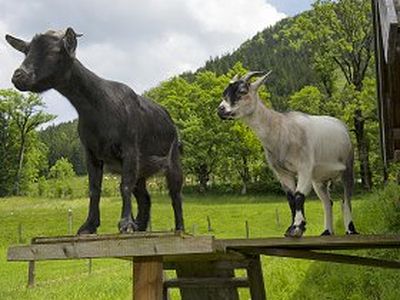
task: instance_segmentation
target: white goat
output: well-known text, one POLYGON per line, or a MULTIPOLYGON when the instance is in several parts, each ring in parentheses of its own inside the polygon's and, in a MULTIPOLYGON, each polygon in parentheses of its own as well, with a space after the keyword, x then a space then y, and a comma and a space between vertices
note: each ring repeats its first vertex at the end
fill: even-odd
POLYGON ((309 115, 299 112, 280 113, 266 107, 258 96, 258 90, 269 75, 262 72, 251 72, 239 79, 237 75, 233 78, 223 94, 223 99, 218 108, 218 115, 223 119, 242 119, 249 127, 253 129, 263 145, 268 163, 279 180, 287 196, 292 215, 292 223, 284 235, 294 237, 301 237, 305 230, 304 202, 312 187, 323 203, 325 215, 325 229, 321 235, 333 235, 332 202, 329 195, 329 185, 332 180, 341 176, 344 188, 344 199, 342 203, 342 210, 346 234, 357 234, 351 215, 351 198, 353 186, 353 149, 348 130, 342 122, 333 117, 309 115), (255 83, 250 83, 251 77, 262 75, 255 83))

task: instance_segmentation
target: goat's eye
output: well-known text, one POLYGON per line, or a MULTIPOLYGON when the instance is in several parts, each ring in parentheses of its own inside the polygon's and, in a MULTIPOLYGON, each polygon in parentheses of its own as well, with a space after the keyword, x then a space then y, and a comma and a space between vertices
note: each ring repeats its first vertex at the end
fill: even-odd
POLYGON ((238 92, 240 95, 244 95, 247 94, 248 90, 244 87, 242 89, 241 87, 238 91, 238 92))

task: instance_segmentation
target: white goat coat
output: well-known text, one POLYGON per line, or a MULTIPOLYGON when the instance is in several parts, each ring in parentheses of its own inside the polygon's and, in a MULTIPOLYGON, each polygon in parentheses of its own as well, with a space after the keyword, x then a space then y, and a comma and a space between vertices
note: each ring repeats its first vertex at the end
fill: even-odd
POLYGON ((280 180, 282 184, 291 190, 299 190, 306 195, 311 190, 311 182, 323 182, 338 177, 346 168, 346 164, 352 155, 352 147, 350 138, 347 128, 342 122, 335 118, 327 116, 317 116, 309 115, 298 112, 292 112, 283 114, 265 108, 257 110, 253 116, 245 118, 245 122, 254 129, 261 141, 265 150, 267 159, 270 165, 280 180), (290 181, 293 181, 295 177, 304 178, 304 188, 300 182, 296 189, 290 181))

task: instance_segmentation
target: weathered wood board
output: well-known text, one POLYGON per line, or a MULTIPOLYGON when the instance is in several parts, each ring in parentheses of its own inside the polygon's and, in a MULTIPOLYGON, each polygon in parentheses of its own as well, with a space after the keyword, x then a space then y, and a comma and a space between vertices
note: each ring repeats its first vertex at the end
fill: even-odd
POLYGON ((33 240, 33 244, 21 246, 13 246, 8 249, 8 261, 30 261, 71 259, 90 258, 121 257, 140 257, 159 256, 199 254, 214 253, 213 241, 213 237, 209 236, 194 237, 186 235, 138 235, 134 234, 132 235, 122 235, 90 236, 47 238, 37 238, 33 240))

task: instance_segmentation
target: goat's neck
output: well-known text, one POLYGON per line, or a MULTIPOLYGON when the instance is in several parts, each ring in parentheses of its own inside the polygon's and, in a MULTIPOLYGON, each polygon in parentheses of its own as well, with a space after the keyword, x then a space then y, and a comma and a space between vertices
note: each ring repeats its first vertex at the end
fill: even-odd
POLYGON ((105 93, 102 82, 106 81, 99 77, 85 67, 76 59, 75 59, 69 72, 62 83, 56 87, 56 90, 66 97, 76 109, 79 115, 86 112, 93 112, 101 107, 105 93))
POLYGON ((259 98, 258 100, 256 110, 250 115, 245 117, 244 121, 256 134, 261 141, 265 149, 269 152, 274 152, 280 135, 282 119, 283 118, 282 114, 266 107, 259 98))

